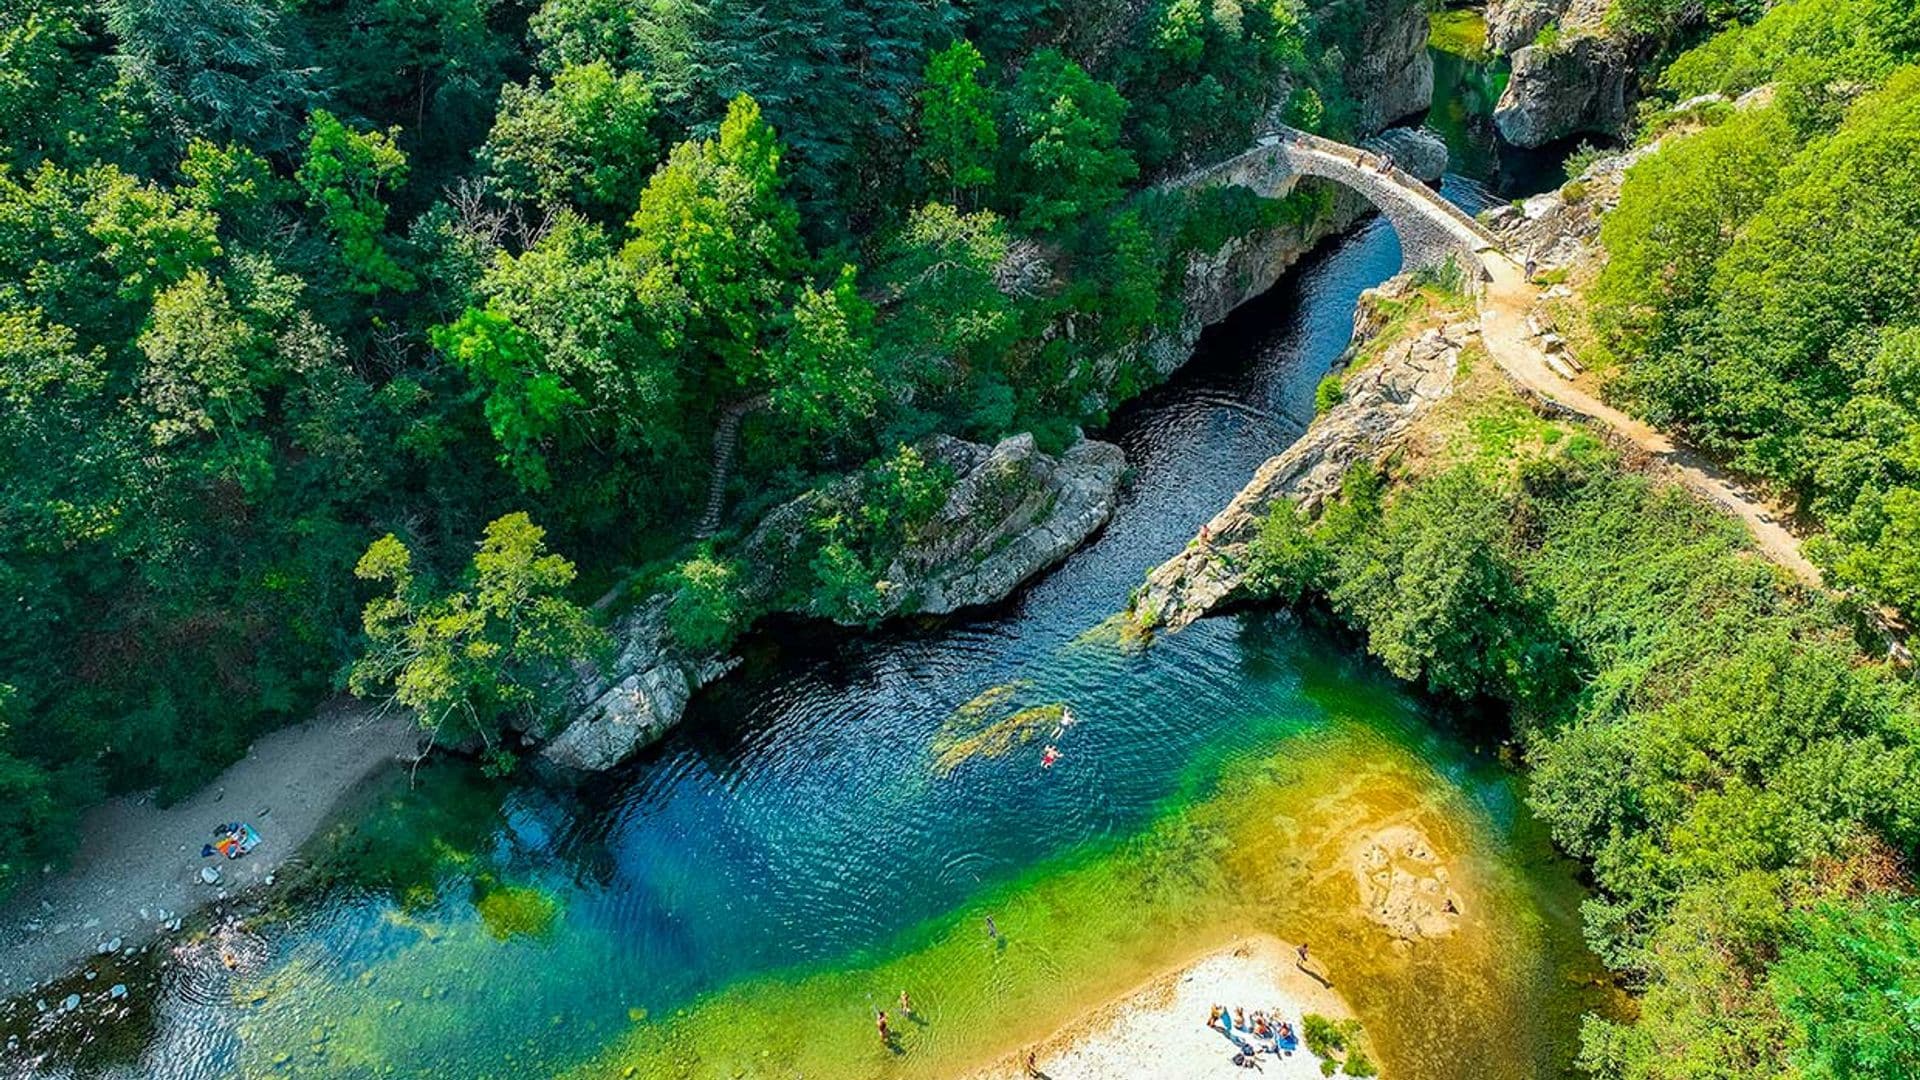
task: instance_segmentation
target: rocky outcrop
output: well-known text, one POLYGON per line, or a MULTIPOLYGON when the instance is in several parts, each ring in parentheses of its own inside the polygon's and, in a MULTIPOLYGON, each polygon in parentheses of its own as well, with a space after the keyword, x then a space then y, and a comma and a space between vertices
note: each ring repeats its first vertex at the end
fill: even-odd
MULTIPOLYGON (((930 436, 916 446, 929 463, 946 467, 955 478, 942 507, 926 523, 914 528, 877 583, 878 605, 860 613, 869 621, 903 614, 943 614, 999 601, 1035 574, 1065 557, 1106 522, 1115 506, 1126 460, 1116 445, 1083 439, 1056 457, 1040 451, 1031 434, 1019 434, 990 447, 943 435, 930 436)), ((742 546, 741 561, 756 568, 757 585, 772 609, 821 618, 840 614, 818 610, 809 595, 810 551, 806 542, 812 520, 852 510, 867 502, 864 477, 854 476, 806 493, 770 513, 742 546)))
POLYGON ((692 654, 673 641, 666 624, 667 596, 657 596, 614 622, 613 635, 619 649, 603 669, 584 668, 566 723, 539 751, 546 760, 575 770, 601 771, 612 767, 653 742, 679 721, 694 691, 724 675, 736 662, 717 654, 692 654))
MULTIPOLYGON (((1461 348, 1475 329, 1470 317, 1439 325, 1389 347, 1382 356, 1346 376, 1343 401, 1315 420, 1305 435, 1283 452, 1260 466, 1252 480, 1182 552, 1153 570, 1132 603, 1130 615, 1141 629, 1177 629, 1234 600, 1242 590, 1250 563, 1250 546, 1276 499, 1292 499, 1306 514, 1316 513, 1322 502, 1338 488, 1349 466, 1360 460, 1381 461, 1400 445, 1414 419, 1450 391, 1461 348)), ((1355 337, 1361 340, 1377 331, 1379 318, 1364 319, 1355 337)), ((1363 303, 1363 312, 1375 308, 1378 294, 1363 303)), ((1405 288, 1403 278, 1382 289, 1405 288)))
MULTIPOLYGON (((1684 139, 1699 129, 1699 121, 1674 123, 1658 138, 1625 151, 1595 159, 1579 175, 1555 190, 1535 195, 1518 204, 1495 207, 1483 215, 1484 223, 1497 234, 1505 251, 1543 271, 1569 268, 1595 253, 1603 215, 1618 204, 1627 172, 1636 164, 1675 139, 1684 139)), ((1706 113, 1713 107, 1729 104, 1722 95, 1710 94, 1683 101, 1670 111, 1674 114, 1706 113)), ((1750 91, 1729 103, 1736 111, 1764 106, 1773 100, 1774 88, 1765 86, 1750 91)))
MULTIPOLYGON (((990 447, 938 434, 917 444, 925 458, 953 470, 954 481, 940 510, 895 554, 879 586, 880 607, 863 613, 873 619, 908 613, 942 614, 1002 600, 1028 579, 1067 555, 1102 526, 1114 510, 1126 461, 1116 445, 1083 439, 1058 456, 1041 453, 1030 434, 1020 434, 990 447)), ((572 769, 601 772, 655 741, 680 720, 693 693, 729 672, 736 661, 716 653, 689 650, 676 641, 667 626, 668 597, 656 595, 614 623, 617 652, 601 668, 583 668, 564 723, 539 751, 547 761, 572 769)), ((853 511, 866 502, 865 479, 855 474, 795 497, 766 516, 736 554, 746 568, 743 603, 751 610, 821 615, 809 605, 814 520, 829 514, 853 511)))
POLYGON ((1430 30, 1426 6, 1416 0, 1375 0, 1366 6, 1377 9, 1356 15, 1361 31, 1354 52, 1346 58, 1346 83, 1357 107, 1356 125, 1362 134, 1373 134, 1427 109, 1431 104, 1433 84, 1433 60, 1427 48, 1430 30))
POLYGON ((1484 221, 1501 239, 1503 248, 1540 271, 1566 268, 1585 257, 1597 240, 1602 215, 1617 204, 1625 171, 1657 146, 1650 143, 1629 152, 1599 159, 1561 188, 1530 197, 1517 205, 1504 205, 1485 212, 1484 221))
POLYGON ((1637 94, 1638 70, 1650 43, 1605 32, 1569 34, 1550 46, 1529 44, 1513 52, 1511 80, 1495 108, 1494 122, 1502 138, 1519 147, 1538 147, 1583 131, 1617 136, 1627 126, 1637 94))

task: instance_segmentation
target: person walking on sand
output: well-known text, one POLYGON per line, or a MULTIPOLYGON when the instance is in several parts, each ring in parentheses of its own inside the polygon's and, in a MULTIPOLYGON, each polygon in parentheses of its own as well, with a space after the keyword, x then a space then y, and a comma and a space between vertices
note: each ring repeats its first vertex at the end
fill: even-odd
POLYGON ((1036 1051, 1029 1049, 1025 1057, 1025 1075, 1029 1078, 1044 1078, 1037 1065, 1037 1055, 1036 1051))
POLYGON ((1297 946, 1296 952, 1297 952, 1299 965, 1303 970, 1308 962, 1309 952, 1309 948, 1307 944, 1303 942, 1297 946))

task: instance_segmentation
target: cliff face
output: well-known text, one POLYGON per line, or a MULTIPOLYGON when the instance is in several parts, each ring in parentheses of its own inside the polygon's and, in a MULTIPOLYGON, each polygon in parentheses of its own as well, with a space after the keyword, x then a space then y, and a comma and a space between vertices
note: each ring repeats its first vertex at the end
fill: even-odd
POLYGON ((1402 0, 1371 0, 1357 16, 1360 33, 1354 54, 1347 57, 1347 84, 1359 107, 1358 123, 1361 134, 1372 135, 1430 107, 1433 84, 1433 61, 1428 49, 1429 23, 1425 3, 1402 0))
POLYGON ((1523 147, 1538 147, 1583 131, 1615 136, 1627 128, 1638 93, 1638 68, 1652 44, 1635 37, 1596 33, 1564 38, 1551 47, 1528 44, 1511 54, 1512 76, 1494 112, 1494 123, 1505 141, 1523 147))
MULTIPOLYGON (((1133 603, 1130 614, 1141 629, 1178 629, 1236 599, 1242 593, 1250 565, 1250 547, 1270 509, 1278 499, 1290 499, 1311 515, 1338 488, 1348 468, 1358 460, 1381 461, 1398 448, 1415 418, 1449 392, 1464 343, 1477 331, 1471 316, 1460 316, 1394 345, 1344 381, 1345 399, 1314 421, 1307 433, 1282 453, 1264 463, 1243 490, 1181 552, 1151 572, 1133 603)), ((1365 317, 1370 303, 1363 299, 1363 318, 1356 332, 1356 345, 1378 331, 1380 319, 1365 317)), ((1384 294, 1404 287, 1404 277, 1382 288, 1384 294)))
POLYGON ((1511 57, 1512 75, 1493 116, 1502 138, 1515 145, 1534 148, 1583 132, 1617 136, 1628 126, 1639 91, 1639 70, 1659 45, 1654 37, 1610 25, 1606 19, 1612 0, 1494 0, 1487 8, 1488 42, 1494 52, 1511 57))
MULTIPOLYGON (((878 589, 881 606, 865 614, 875 619, 908 613, 942 614, 1002 600, 1022 583, 1070 553, 1105 523, 1114 508, 1125 460, 1117 446, 1084 439, 1056 457, 1039 451, 1031 435, 1022 433, 991 447, 937 435, 918 444, 923 455, 952 469, 955 479, 944 505, 893 558, 878 589)), ((613 767, 658 738, 679 721, 693 693, 730 671, 735 661, 721 653, 692 651, 678 644, 667 627, 668 597, 655 596, 615 622, 616 656, 601 669, 583 669, 565 723, 540 751, 546 760, 573 769, 596 771, 613 767)), ((806 598, 811 578, 811 522, 824 515, 856 509, 865 502, 864 479, 856 475, 796 497, 768 514, 742 546, 738 557, 747 570, 744 601, 749 608, 819 616, 806 598)))

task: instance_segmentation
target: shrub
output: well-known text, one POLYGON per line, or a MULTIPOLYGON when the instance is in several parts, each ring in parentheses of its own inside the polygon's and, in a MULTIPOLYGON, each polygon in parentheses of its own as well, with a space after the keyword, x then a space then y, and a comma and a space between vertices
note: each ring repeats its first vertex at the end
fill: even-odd
POLYGON ((1610 151, 1598 147, 1589 141, 1582 141, 1568 155, 1564 163, 1565 174, 1571 179, 1577 179, 1597 162, 1609 156, 1610 151))
POLYGON ((1316 416, 1325 413, 1344 400, 1343 380, 1338 373, 1329 373, 1320 380, 1316 387, 1314 398, 1314 408, 1316 416))
POLYGON ((716 558, 709 547, 682 563, 668 575, 667 583, 672 591, 667 616, 668 628, 678 642, 688 648, 701 651, 720 651, 730 645, 749 618, 739 586, 740 567, 737 563, 716 558))

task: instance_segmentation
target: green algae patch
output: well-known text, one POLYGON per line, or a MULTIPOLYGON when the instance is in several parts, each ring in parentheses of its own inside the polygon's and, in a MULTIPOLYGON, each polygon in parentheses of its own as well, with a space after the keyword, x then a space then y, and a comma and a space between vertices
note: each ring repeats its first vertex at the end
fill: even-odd
POLYGON ((1141 619, 1129 611, 1122 611, 1109 616, 1072 639, 1070 648, 1109 648, 1131 653, 1143 651, 1153 640, 1152 628, 1144 624, 1141 619))
POLYGON ((488 933, 496 940, 504 941, 516 937, 544 937, 551 933, 557 921, 561 907, 559 900, 550 891, 537 887, 500 884, 489 879, 475 881, 474 907, 488 933))
POLYGON ((1020 746, 1031 743, 1038 732, 1058 726, 1067 714, 1067 705, 1057 702, 1023 708, 1001 715, 1029 684, 1019 681, 991 687, 956 709, 935 735, 931 745, 934 772, 942 777, 950 775, 962 765, 974 759, 1000 757, 1020 746))
POLYGON ((1458 56, 1475 63, 1484 63, 1492 59, 1487 40, 1488 34, 1486 22, 1480 11, 1472 9, 1450 9, 1431 13, 1429 19, 1430 27, 1429 46, 1437 50, 1458 56))

